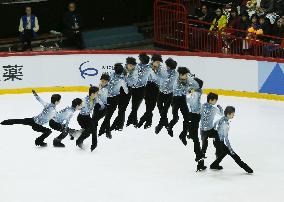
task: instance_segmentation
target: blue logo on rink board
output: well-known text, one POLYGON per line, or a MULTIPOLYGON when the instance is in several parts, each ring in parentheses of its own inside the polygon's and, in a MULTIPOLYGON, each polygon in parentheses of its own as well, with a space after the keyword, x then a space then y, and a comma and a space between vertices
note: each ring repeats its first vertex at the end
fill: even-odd
POLYGON ((259 92, 262 93, 284 95, 284 72, 283 74, 284 68, 284 64, 275 63, 269 62, 259 62, 259 92))
POLYGON ((98 75, 98 71, 97 69, 92 67, 87 67, 89 66, 85 64, 89 63, 89 61, 85 61, 87 62, 82 63, 79 68, 81 75, 82 78, 86 79, 86 76, 90 76, 90 77, 98 75))

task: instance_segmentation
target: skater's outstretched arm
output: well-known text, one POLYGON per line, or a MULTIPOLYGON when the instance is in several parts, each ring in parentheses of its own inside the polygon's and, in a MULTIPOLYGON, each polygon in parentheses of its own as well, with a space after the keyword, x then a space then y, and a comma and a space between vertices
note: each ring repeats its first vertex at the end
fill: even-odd
POLYGON ((47 104, 48 106, 48 103, 41 99, 38 94, 37 94, 35 90, 32 90, 32 92, 35 97, 43 106, 44 108, 47 104))
POLYGON ((216 113, 221 116, 225 115, 224 114, 224 111, 222 107, 223 106, 217 105, 218 110, 217 108, 216 113))

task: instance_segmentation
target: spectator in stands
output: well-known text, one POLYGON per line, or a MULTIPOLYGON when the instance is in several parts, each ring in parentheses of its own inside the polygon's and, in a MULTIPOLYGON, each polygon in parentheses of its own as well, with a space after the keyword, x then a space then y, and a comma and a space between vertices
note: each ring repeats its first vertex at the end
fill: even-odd
POLYGON ((245 12, 241 14, 240 24, 239 25, 239 29, 245 31, 245 32, 241 32, 237 35, 240 37, 246 38, 244 37, 246 37, 246 33, 244 33, 248 30, 250 24, 249 19, 248 13, 246 12, 245 12))
POLYGON ((72 2, 68 4, 68 12, 66 12, 63 18, 64 31, 63 31, 68 40, 68 45, 74 46, 75 45, 77 49, 82 49, 84 48, 83 43, 81 32, 82 24, 82 20, 80 15, 77 11, 76 8, 76 4, 73 2, 72 2))
POLYGON ((30 6, 26 6, 25 9, 26 15, 25 15, 20 18, 19 29, 20 35, 20 39, 22 43, 22 51, 29 50, 31 51, 32 49, 31 43, 32 39, 36 36, 36 34, 39 30, 39 26, 38 19, 36 16, 32 14, 32 9, 30 6))
POLYGON ((210 28, 210 31, 214 31, 223 32, 224 28, 226 28, 227 24, 227 19, 226 15, 223 14, 222 9, 218 8, 216 11, 216 17, 214 19, 210 28))
POLYGON ((240 17, 238 16, 238 12, 236 8, 233 8, 230 13, 230 17, 228 21, 228 27, 231 28, 235 29, 239 29, 240 25, 240 17))
MULTIPOLYGON (((212 21, 212 16, 208 11, 208 9, 206 5, 204 5, 201 7, 201 11, 198 14, 198 20, 209 23, 213 22, 212 21)), ((201 26, 201 27, 209 29, 210 27, 210 25, 204 25, 206 24, 202 25, 201 26)))
POLYGON ((269 22, 269 18, 268 20, 265 15, 263 15, 259 17, 259 28, 263 30, 263 34, 266 35, 270 35, 271 25, 270 20, 269 22))
MULTIPOLYGON (((284 26, 282 22, 282 19, 281 18, 277 20, 274 26, 272 31, 272 35, 277 37, 284 38, 284 26)), ((270 42, 272 42, 276 44, 281 44, 281 40, 279 39, 274 39, 270 42)))
MULTIPOLYGON (((259 17, 259 20, 260 30, 262 30, 263 35, 270 35, 271 33, 271 24, 268 18, 267 19, 265 15, 263 15, 259 17)), ((263 41, 268 42, 269 42, 269 38, 265 36, 259 36, 258 38, 263 41)))
POLYGON ((250 27, 252 27, 256 30, 258 30, 260 27, 259 23, 259 19, 258 15, 254 14, 253 14, 250 19, 250 27))

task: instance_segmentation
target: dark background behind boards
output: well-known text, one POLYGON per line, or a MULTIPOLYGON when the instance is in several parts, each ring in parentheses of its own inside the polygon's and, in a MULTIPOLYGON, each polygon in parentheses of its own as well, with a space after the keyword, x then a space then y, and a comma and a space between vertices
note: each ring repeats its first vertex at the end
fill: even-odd
MULTIPOLYGON (((146 21, 152 19, 153 7, 153 0, 81 0, 76 1, 78 10, 82 16, 84 23, 84 29, 98 29, 108 27, 113 27, 132 24, 133 23, 146 21)), ((27 4, 16 4, 0 5, 0 17, 1 21, 0 28, 0 38, 9 37, 14 37, 18 36, 18 32, 19 20, 22 15, 24 15, 24 8, 26 5, 30 5, 34 14, 39 18, 40 33, 46 33, 51 30, 62 31, 62 17, 67 9, 68 0, 48 0, 50 1, 27 4)))

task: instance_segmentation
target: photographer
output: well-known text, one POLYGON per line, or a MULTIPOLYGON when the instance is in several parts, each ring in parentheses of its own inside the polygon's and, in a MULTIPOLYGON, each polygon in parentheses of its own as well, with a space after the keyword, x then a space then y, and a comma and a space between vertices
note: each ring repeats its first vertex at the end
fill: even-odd
POLYGON ((68 12, 66 12, 63 18, 64 31, 63 29, 63 31, 68 40, 68 45, 73 46, 74 46, 78 49, 82 49, 84 48, 82 39, 81 30, 82 24, 81 17, 79 13, 77 13, 76 6, 77 5, 73 2, 68 4, 68 12))

